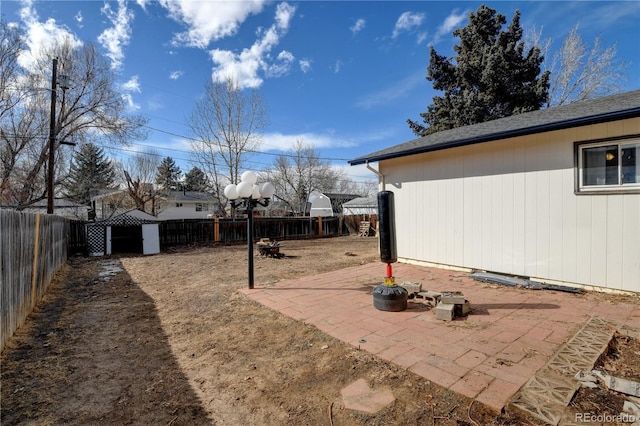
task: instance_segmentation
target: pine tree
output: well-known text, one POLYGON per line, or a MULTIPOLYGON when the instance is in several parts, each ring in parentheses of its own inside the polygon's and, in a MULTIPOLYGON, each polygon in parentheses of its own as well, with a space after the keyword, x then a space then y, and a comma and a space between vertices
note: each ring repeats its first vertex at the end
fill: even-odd
POLYGON ((505 16, 482 4, 475 13, 470 13, 468 26, 454 30, 453 35, 460 38, 460 44, 454 46, 455 55, 452 59, 439 55, 432 46, 430 50, 430 61, 427 71, 427 80, 432 81, 434 89, 444 92, 443 96, 434 96, 432 105, 428 105, 428 111, 420 114, 425 125, 407 119, 410 128, 416 135, 421 136, 444 130, 540 109, 547 101, 549 86, 549 71, 542 73, 540 66, 544 59, 538 47, 525 51, 519 11, 516 11, 510 25, 504 30, 505 16))
POLYGON ((71 161, 69 176, 63 183, 64 193, 71 200, 78 203, 89 205, 92 194, 96 190, 109 188, 113 187, 115 179, 115 171, 111 161, 105 158, 103 150, 92 143, 88 143, 81 146, 80 150, 75 153, 74 157, 71 161))
POLYGON ((208 179, 204 172, 197 167, 193 167, 185 176, 185 190, 189 191, 206 192, 210 189, 210 184, 208 179))
POLYGON ((180 168, 176 164, 174 160, 170 157, 166 157, 161 163, 158 167, 156 182, 160 187, 160 189, 164 191, 175 190, 179 190, 179 181, 182 173, 180 168))

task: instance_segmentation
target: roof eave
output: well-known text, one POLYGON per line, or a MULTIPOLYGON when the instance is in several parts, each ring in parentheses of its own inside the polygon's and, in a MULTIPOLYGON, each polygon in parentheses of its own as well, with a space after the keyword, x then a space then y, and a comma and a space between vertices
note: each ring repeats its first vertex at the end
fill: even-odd
POLYGON ((558 122, 499 132, 475 137, 459 139, 449 142, 423 146, 405 150, 375 156, 363 157, 348 161, 351 166, 392 159, 412 155, 457 147, 487 142, 557 130, 618 120, 630 118, 634 118, 640 116, 640 106, 622 111, 618 111, 571 119, 558 122))

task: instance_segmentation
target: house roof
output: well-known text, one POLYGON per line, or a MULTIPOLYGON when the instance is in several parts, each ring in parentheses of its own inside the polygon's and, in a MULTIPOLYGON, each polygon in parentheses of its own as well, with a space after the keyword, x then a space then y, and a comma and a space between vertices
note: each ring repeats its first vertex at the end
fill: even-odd
MULTIPOLYGON (((54 201, 54 208, 86 208, 89 206, 82 204, 76 203, 67 199, 59 198, 54 198, 53 203, 54 201)), ((40 200, 27 207, 27 209, 32 208, 47 208, 48 202, 47 200, 40 200)))
POLYGON ((174 202, 190 202, 211 203, 213 200, 212 196, 208 194, 203 192, 187 191, 169 191, 166 195, 162 195, 166 200, 174 202))
POLYGON ((444 149, 551 131, 636 117, 640 117, 640 90, 624 93, 521 114, 476 124, 438 132, 356 158, 349 161, 350 165, 362 164, 444 149))
POLYGON ((343 207, 347 208, 377 208, 378 202, 376 197, 358 197, 343 204, 343 207))
POLYGON ((135 209, 114 216, 108 219, 103 220, 95 222, 95 225, 112 226, 135 226, 152 223, 157 223, 158 219, 155 217, 139 210, 135 209))

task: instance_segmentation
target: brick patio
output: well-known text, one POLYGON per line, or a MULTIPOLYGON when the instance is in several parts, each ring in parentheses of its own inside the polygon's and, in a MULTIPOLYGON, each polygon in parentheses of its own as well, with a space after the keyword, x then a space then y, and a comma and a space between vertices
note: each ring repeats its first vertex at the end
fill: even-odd
POLYGON ((364 265, 304 278, 280 282, 274 286, 240 290, 244 294, 266 306, 301 321, 312 324, 328 334, 409 370, 435 383, 483 403, 499 412, 530 377, 547 363, 556 350, 593 316, 633 327, 640 327, 640 306, 597 293, 577 294, 545 290, 531 290, 487 284, 471 279, 467 273, 398 263, 392 265, 397 284, 407 281, 422 283, 422 290, 443 291, 462 291, 471 304, 472 311, 468 317, 447 322, 436 319, 433 310, 421 303, 410 303, 407 310, 400 312, 379 311, 373 307, 372 290, 382 282, 386 265, 377 262, 364 265))

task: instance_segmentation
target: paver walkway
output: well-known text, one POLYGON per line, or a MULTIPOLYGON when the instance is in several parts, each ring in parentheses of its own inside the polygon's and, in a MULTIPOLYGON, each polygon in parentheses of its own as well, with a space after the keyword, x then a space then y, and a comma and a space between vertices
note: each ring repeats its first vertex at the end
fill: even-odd
POLYGON ((575 294, 545 290, 531 290, 494 285, 473 280, 467 273, 398 263, 392 265, 397 284, 407 281, 422 283, 422 290, 443 291, 462 291, 471 304, 472 312, 467 318, 446 322, 436 319, 433 311, 423 304, 410 302, 407 310, 399 312, 379 311, 373 307, 372 290, 383 281, 386 264, 371 263, 360 266, 278 283, 274 286, 241 290, 244 294, 266 306, 301 321, 315 325, 322 331, 411 371, 435 383, 483 403, 499 412, 509 400, 541 367, 545 366, 557 349, 594 316, 632 327, 640 326, 640 310, 638 305, 618 302, 614 298, 595 293, 575 294))

